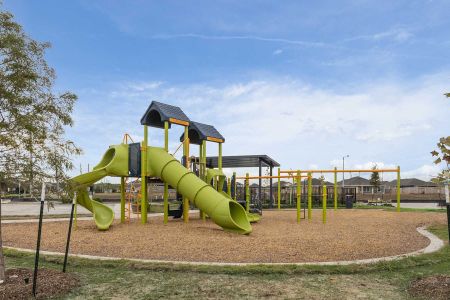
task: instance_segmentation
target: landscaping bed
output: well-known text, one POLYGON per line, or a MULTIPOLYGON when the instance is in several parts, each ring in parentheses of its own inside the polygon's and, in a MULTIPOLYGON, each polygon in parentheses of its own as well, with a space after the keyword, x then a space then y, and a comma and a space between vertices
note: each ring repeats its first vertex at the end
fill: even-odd
MULTIPOLYGON (((116 222, 108 231, 98 231, 93 221, 80 221, 72 236, 71 253, 128 258, 137 258, 176 261, 211 262, 293 263, 302 262, 321 262, 375 258, 408 253, 424 248, 429 244, 429 240, 416 231, 416 227, 446 223, 445 214, 429 212, 403 212, 399 213, 379 210, 342 210, 335 211, 329 210, 327 223, 323 225, 320 210, 314 210, 312 220, 301 220, 300 224, 296 223, 295 210, 265 211, 260 222, 253 224, 253 232, 247 236, 226 232, 209 220, 203 221, 198 218, 198 214, 191 214, 191 220, 186 224, 181 220, 171 220, 165 225, 160 217, 149 218, 149 222, 143 226, 138 219, 131 223, 121 224, 116 222)), ((37 224, 5 224, 3 229, 4 245, 15 247, 33 249, 35 245, 37 224)), ((44 223, 41 249, 51 251, 64 252, 68 222, 44 223)))

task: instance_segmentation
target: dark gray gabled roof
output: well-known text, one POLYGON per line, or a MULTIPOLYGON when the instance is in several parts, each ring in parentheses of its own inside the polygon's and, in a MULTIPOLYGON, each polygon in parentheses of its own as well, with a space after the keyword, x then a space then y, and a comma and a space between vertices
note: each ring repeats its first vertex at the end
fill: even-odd
MULTIPOLYGON (((253 167, 259 167, 261 161, 262 167, 279 167, 280 164, 267 155, 242 155, 238 156, 222 156, 222 164, 223 168, 232 168, 253 167)), ((206 157, 206 164, 208 168, 218 168, 218 159, 216 155, 212 157, 206 157)), ((198 156, 196 159, 198 160, 198 156)))
MULTIPOLYGON (((434 187, 438 186, 438 185, 432 182, 427 182, 419 179, 413 178, 406 178, 400 180, 400 186, 403 187, 434 187)), ((393 180, 387 184, 390 186, 395 187, 396 187, 397 183, 397 180, 393 180)))
MULTIPOLYGON (((348 179, 345 179, 345 186, 367 186, 371 185, 369 180, 365 178, 358 176, 353 177, 348 179)), ((340 185, 342 185, 342 181, 340 181, 336 182, 340 185)))
MULTIPOLYGON (((220 134, 214 126, 197 122, 191 121, 189 124, 188 136, 191 144, 195 144, 200 145, 205 140, 209 140, 215 142, 225 142, 225 138, 220 134)), ((184 141, 184 132, 180 137, 180 142, 184 141)))
POLYGON ((176 120, 189 123, 190 121, 189 119, 181 109, 180 107, 175 106, 155 101, 152 101, 150 105, 141 119, 141 125, 146 125, 159 128, 164 128, 164 122, 169 120, 169 128, 172 126, 170 120, 176 120))

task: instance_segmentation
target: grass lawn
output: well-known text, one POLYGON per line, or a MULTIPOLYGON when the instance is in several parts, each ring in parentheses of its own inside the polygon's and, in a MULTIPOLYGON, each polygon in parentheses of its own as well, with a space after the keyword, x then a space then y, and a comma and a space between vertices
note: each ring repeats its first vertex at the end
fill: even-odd
MULTIPOLYGON (((440 274, 450 275, 450 249, 448 245, 438 252, 401 260, 370 265, 336 266, 261 266, 239 267, 181 266, 166 264, 141 264, 126 261, 114 262, 105 262, 71 258, 69 262, 68 272, 77 273, 83 284, 63 299, 128 299, 183 298, 191 299, 206 298, 229 298, 233 299, 266 297, 270 298, 315 299, 351 299, 355 298, 372 299, 410 299, 407 289, 411 280, 429 275, 440 274)), ((33 266, 33 255, 5 250, 7 268, 33 266)), ((43 256, 40 263, 40 267, 62 269, 62 258, 43 256)), ((445 241, 448 237, 447 228, 443 226, 429 229, 445 241)))

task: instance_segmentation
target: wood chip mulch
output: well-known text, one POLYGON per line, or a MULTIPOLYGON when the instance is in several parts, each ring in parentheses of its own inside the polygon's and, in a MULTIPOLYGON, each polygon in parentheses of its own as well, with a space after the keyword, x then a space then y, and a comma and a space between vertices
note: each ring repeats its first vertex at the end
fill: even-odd
MULTIPOLYGON (((51 269, 39 269, 38 274, 36 299, 45 299, 56 296, 60 296, 65 294, 75 287, 79 285, 79 279, 72 274, 68 273, 63 273, 59 271, 51 269)), ((16 269, 10 269, 6 270, 6 280, 4 284, 0 285, 0 299, 12 299, 16 300, 29 299, 33 299, 32 293, 33 277, 33 269, 18 268, 16 269)))
POLYGON ((411 284, 408 291, 412 296, 427 299, 446 300, 450 299, 450 275, 435 275, 431 276, 414 280, 411 284))
MULTIPOLYGON (((77 229, 73 231, 70 253, 127 258, 138 258, 179 261, 224 262, 282 262, 286 263, 349 260, 373 258, 409 253, 423 248, 429 244, 429 240, 417 232, 416 228, 423 225, 446 224, 445 214, 429 212, 405 212, 399 213, 377 210, 342 210, 335 211, 329 210, 326 224, 322 223, 321 210, 313 210, 313 219, 309 221, 302 219, 300 224, 296 223, 296 211, 264 211, 262 220, 253 224, 253 232, 247 236, 226 232, 209 220, 203 221, 198 218, 198 214, 191 214, 191 219, 187 225, 181 220, 171 220, 165 226, 161 218, 149 218, 149 222, 144 225, 137 220, 128 224, 121 224, 116 221, 109 231, 98 231, 93 221, 79 221, 77 229)), ((5 245, 23 248, 34 249, 37 235, 37 224, 3 224, 3 241, 5 245)), ((50 222, 43 225, 41 249, 51 251, 64 252, 67 232, 68 222, 50 222)))

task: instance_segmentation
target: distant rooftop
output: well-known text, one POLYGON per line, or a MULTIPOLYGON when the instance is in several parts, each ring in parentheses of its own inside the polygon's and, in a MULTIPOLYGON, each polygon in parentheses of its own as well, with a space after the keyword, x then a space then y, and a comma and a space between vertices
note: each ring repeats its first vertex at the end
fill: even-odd
MULTIPOLYGON (((205 140, 222 143, 225 142, 225 139, 218 131, 214 126, 202 123, 192 121, 189 123, 188 136, 191 144, 195 144, 200 145, 205 140)), ((184 141, 184 132, 180 137, 180 142, 184 141)))
POLYGON ((155 101, 152 101, 150 105, 141 119, 141 124, 159 128, 164 128, 164 122, 167 121, 169 122, 169 129, 172 123, 183 125, 189 125, 190 120, 185 114, 179 107, 155 101))

